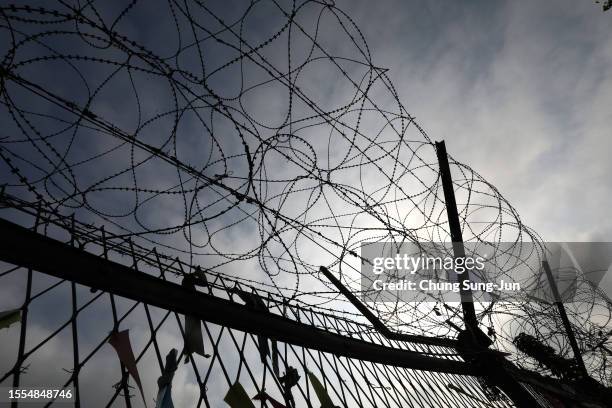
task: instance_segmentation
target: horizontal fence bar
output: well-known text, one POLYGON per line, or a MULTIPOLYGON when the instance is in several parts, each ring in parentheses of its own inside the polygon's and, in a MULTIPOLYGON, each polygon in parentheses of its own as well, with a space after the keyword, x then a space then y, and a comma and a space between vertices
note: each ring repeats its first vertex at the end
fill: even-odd
POLYGON ((321 265, 320 271, 348 300, 373 326, 379 333, 388 339, 392 340, 433 345, 444 347, 457 348, 457 341, 453 339, 440 338, 418 335, 393 332, 379 320, 367 306, 359 301, 355 295, 347 288, 325 267, 321 265))
POLYGON ((409 369, 466 375, 478 375, 477 370, 469 363, 429 356, 418 352, 393 348, 328 332, 315 327, 207 294, 185 288, 180 285, 134 270, 126 266, 103 258, 40 234, 4 219, 0 219, 0 260, 108 292, 120 296, 183 314, 191 314, 205 321, 242 331, 265 336, 287 343, 340 356, 409 369))

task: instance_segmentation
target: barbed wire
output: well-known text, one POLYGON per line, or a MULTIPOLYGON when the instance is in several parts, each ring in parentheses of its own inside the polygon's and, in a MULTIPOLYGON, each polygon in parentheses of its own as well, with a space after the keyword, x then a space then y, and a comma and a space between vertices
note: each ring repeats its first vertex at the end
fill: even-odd
MULTIPOLYGON (((330 1, 259 1, 227 3, 197 1, 154 4, 134 1, 122 7, 101 2, 73 3, 62 1, 43 7, 22 4, 1 6, 2 58, 0 156, 3 162, 2 182, 10 195, 41 202, 47 208, 105 228, 113 237, 128 239, 141 248, 160 247, 169 256, 312 307, 351 313, 351 307, 319 273, 321 264, 331 268, 351 289, 358 291, 362 259, 359 254, 362 243, 385 242, 392 244, 451 241, 434 143, 402 104, 385 68, 376 66, 363 34, 350 16, 330 1)), ((450 159, 465 242, 488 244, 499 250, 501 242, 511 243, 503 252, 514 254, 512 262, 498 265, 495 275, 517 279, 517 270, 526 265, 539 265, 545 251, 542 239, 522 222, 516 210, 493 185, 468 166, 450 159), (533 252, 523 253, 524 242, 532 242, 533 252)), ((570 350, 553 307, 518 297, 506 302, 489 302, 478 310, 481 323, 489 325, 500 349, 512 350, 514 361, 545 371, 513 348, 512 341, 519 333, 530 333, 565 354, 570 350)), ((456 304, 441 308, 387 298, 369 305, 391 329, 417 334, 454 336, 453 328, 444 322, 460 317, 456 304)), ((610 323, 610 301, 580 276, 577 294, 568 311, 584 350, 603 340, 610 323)), ((592 346, 587 360, 590 371, 602 381, 609 381, 604 349, 592 346)))

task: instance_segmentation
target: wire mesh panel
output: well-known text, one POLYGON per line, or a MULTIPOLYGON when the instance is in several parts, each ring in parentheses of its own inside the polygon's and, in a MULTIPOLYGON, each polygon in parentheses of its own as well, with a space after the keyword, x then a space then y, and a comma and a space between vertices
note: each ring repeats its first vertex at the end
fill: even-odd
MULTIPOLYGON (((273 406, 270 397, 286 406, 320 406, 318 383, 335 405, 374 407, 425 406, 510 406, 504 401, 490 402, 476 377, 408 369, 398 360, 396 366, 349 358, 281 342, 206 322, 198 322, 197 329, 187 329, 189 317, 12 265, 5 265, 1 276, 3 289, 14 295, 13 302, 22 309, 21 325, 14 325, 3 331, 2 385, 23 386, 74 387, 77 406, 141 406, 154 404, 160 388, 157 379, 162 377, 168 364, 164 357, 174 348, 178 350, 172 390, 175 406, 225 406, 223 401, 239 383, 249 397, 260 396, 261 406, 273 406), (129 346, 134 354, 134 367, 121 357, 116 334, 128 330, 129 346), (202 335, 203 349, 194 352, 190 345, 195 330, 202 335)), ((20 212, 35 221, 34 230, 57 239, 62 237, 71 245, 103 257, 117 260, 139 271, 172 281, 196 274, 202 292, 241 303, 246 293, 260 299, 270 313, 350 338, 456 361, 462 361, 453 348, 387 340, 354 313, 315 308, 266 292, 224 276, 198 272, 156 250, 146 250, 98 229, 21 202, 12 199, 12 211, 21 206, 20 212)))

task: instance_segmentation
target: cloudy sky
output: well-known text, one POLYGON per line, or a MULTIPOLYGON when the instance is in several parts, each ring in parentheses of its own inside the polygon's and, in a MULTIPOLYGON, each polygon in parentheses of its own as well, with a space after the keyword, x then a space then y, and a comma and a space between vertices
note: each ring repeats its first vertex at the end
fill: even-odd
POLYGON ((612 15, 590 1, 474 1, 466 2, 386 1, 378 3, 351 0, 336 2, 350 13, 364 33, 378 65, 389 68, 389 73, 406 107, 434 140, 446 139, 448 152, 459 160, 468 164, 494 184, 519 212, 523 221, 534 228, 546 241, 567 241, 612 240, 612 220, 607 209, 612 193, 610 152, 612 147, 612 15))
MULTIPOLYGON (((608 201, 612 196, 611 172, 612 130, 612 11, 603 14, 600 6, 588 1, 478 1, 464 2, 336 0, 336 4, 351 16, 365 37, 376 66, 386 68, 402 102, 433 140, 446 140, 448 151, 454 158, 469 165, 499 189, 521 215, 523 221, 548 241, 612 240, 612 221, 608 215, 608 201)), ((160 23, 169 21, 167 9, 148 6, 124 19, 116 28, 165 55, 174 49, 173 26, 160 23)), ((132 130, 142 124, 136 122, 128 78, 117 76, 97 98, 93 110, 123 128, 132 130)), ((43 339, 70 312, 62 302, 68 292, 42 301, 32 319, 32 339, 43 339), (44 312, 52 308, 58 312, 51 320, 44 312)), ((82 83, 73 79, 74 72, 34 69, 21 71, 80 102, 82 83)), ((183 202, 173 199, 141 212, 142 221, 151 227, 183 223, 183 202)), ((300 80, 317 96, 317 103, 332 105, 348 95, 333 77, 305 76, 300 80)), ((142 114, 145 118, 171 108, 165 83, 152 81, 141 87, 142 114)), ((269 122, 281 121, 286 99, 274 99, 274 88, 266 100, 245 97, 244 109, 269 122)), ((196 119, 187 117, 182 140, 187 149, 180 152, 183 161, 197 161, 202 151, 207 152, 206 138, 198 138, 196 119)), ((112 159, 79 168, 79 178, 96 180, 99 174, 110 174, 129 160, 130 151, 113 152, 112 159)), ((157 167, 139 172, 140 185, 169 187, 176 183, 174 170, 157 167)), ((4 296, 0 297, 1 310, 19 305, 23 280, 4 276, 4 296)), ((217 236, 221 249, 252 246, 248 234, 257 230, 253 223, 234 236, 225 232, 217 236)), ((46 368, 60 354, 62 367, 70 367, 71 353, 63 347, 61 335, 38 358, 46 368)), ((265 38, 277 28, 275 17, 263 13, 250 21, 253 38, 265 38)), ((117 146, 89 139, 87 143, 75 144, 74 161, 117 146)), ((121 213, 130 204, 121 193, 107 191, 103 208, 121 213)), ((181 371, 177 386, 187 402, 197 395, 193 379, 181 371)), ((229 69, 214 80, 229 95, 235 92, 237 72, 229 69)), ((130 320, 135 345, 143 345, 147 335, 142 314, 130 320)), ((113 354, 107 347, 97 361, 97 372, 110 373, 117 370, 103 358, 113 354)), ((328 37, 322 39, 328 47, 343 50, 347 37, 336 37, 324 30, 328 37)), ((165 350, 182 342, 169 330, 161 334, 165 350)), ((16 345, 17 327, 0 334, 0 341, 16 345)), ((84 339, 84 350, 106 335, 108 327, 103 327, 90 340, 84 339)), ((160 126, 145 130, 149 141, 169 130, 160 126)), ((225 147, 230 153, 242 149, 236 138, 227 138, 225 147)), ((84 73, 94 79, 106 68, 82 66, 84 73)), ((212 61, 234 58, 222 50, 211 49, 212 61)), ((143 369, 150 390, 154 387, 157 371, 143 369)), ((53 45, 78 53, 90 47, 81 43, 74 48, 60 42, 53 45)), ((286 55, 281 47, 265 55, 272 59, 286 55)), ((218 13, 232 15, 230 8, 217 1, 218 13)), ((336 142, 336 152, 328 153, 328 165, 341 150, 342 142, 336 142)), ((182 67, 198 70, 194 59, 186 58, 182 67)), ((231 129, 231 125, 217 119, 216 131, 231 129)), ((236 214, 231 213, 210 228, 222 226, 236 214)), ((155 359, 148 355, 146 365, 155 367, 155 359)), ((100 305, 99 313, 108 317, 108 309, 100 305)), ((14 137, 8 125, 3 136, 14 137)), ((33 373, 43 379, 47 371, 33 373)), ((87 381, 95 388, 95 375, 87 381)), ((19 58, 29 57, 27 48, 19 58)), ((266 75, 253 69, 255 77, 266 75)), ((235 172, 245 171, 239 163, 235 172)), ((115 186, 125 181, 117 177, 115 186)), ((97 204, 95 194, 88 198, 97 204)), ((107 17, 118 12, 110 9, 107 17)), ((15 350, 4 348, 12 356, 15 350)), ((132 180, 127 173, 125 183, 132 180)))

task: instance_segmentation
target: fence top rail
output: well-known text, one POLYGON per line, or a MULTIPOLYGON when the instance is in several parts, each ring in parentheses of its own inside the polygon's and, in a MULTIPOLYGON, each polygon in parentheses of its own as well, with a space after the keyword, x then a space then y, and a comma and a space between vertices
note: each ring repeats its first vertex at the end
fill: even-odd
POLYGON ((50 208, 41 202, 30 202, 8 194, 0 194, 0 202, 4 209, 14 209, 37 219, 38 229, 41 234, 53 238, 63 235, 69 239, 73 245, 95 255, 104 256, 132 268, 136 265, 138 271, 175 283, 180 283, 185 276, 200 276, 199 286, 204 292, 216 297, 238 303, 242 302, 236 291, 243 291, 253 293, 262 299, 271 313, 290 319, 307 323, 317 328, 368 342, 440 356, 444 358, 456 359, 458 355, 454 347, 454 340, 445 338, 423 336, 423 342, 415 337, 415 341, 409 342, 388 338, 369 323, 359 311, 351 311, 355 308, 348 302, 339 299, 338 302, 345 310, 312 305, 298 298, 289 299, 264 288, 255 286, 253 282, 187 263, 177 257, 171 257, 154 247, 150 249, 123 236, 110 233, 101 227, 79 221, 72 215, 64 215, 50 208))

